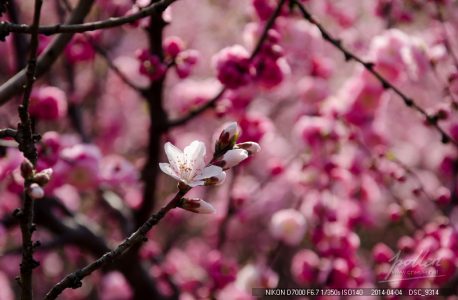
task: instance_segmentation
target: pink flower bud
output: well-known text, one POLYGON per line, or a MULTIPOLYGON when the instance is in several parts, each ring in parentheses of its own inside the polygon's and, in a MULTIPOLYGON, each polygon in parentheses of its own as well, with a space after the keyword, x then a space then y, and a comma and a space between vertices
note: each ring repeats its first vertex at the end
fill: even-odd
POLYGON ((29 179, 33 176, 34 172, 34 167, 32 163, 27 159, 25 159, 22 163, 20 167, 21 171, 21 174, 24 179, 29 179))
POLYGON ((303 215, 298 211, 294 209, 285 209, 277 212, 272 216, 270 224, 270 231, 272 235, 276 238, 285 242, 291 245, 296 245, 300 243, 304 237, 306 230, 306 221, 303 215))
POLYGON ((214 185, 218 185, 223 183, 226 177, 226 173, 225 172, 221 172, 216 175, 205 179, 205 185, 207 186, 214 185))
POLYGON ((169 56, 174 59, 184 48, 184 44, 180 37, 173 36, 171 37, 166 38, 163 44, 163 48, 166 55, 169 56))
POLYGON ((235 147, 238 148, 246 150, 250 156, 261 151, 261 148, 259 144, 254 142, 244 142, 246 143, 241 143, 236 145, 235 147))
POLYGON ((185 50, 178 54, 175 61, 176 67, 175 69, 178 76, 182 79, 183 79, 189 76, 195 64, 197 64, 199 57, 199 52, 195 50, 185 50))
POLYGON ((182 198, 179 207, 192 212, 200 214, 211 214, 215 212, 216 211, 214 207, 212 205, 205 201, 201 199, 197 198, 187 199, 189 198, 182 198))
POLYGON ((248 151, 247 151, 243 149, 234 149, 227 151, 220 160, 213 164, 222 167, 224 171, 225 170, 229 169, 237 165, 247 158, 249 157, 248 151))
POLYGON ((225 127, 221 133, 215 146, 215 154, 218 155, 223 153, 226 151, 231 150, 234 146, 240 134, 240 128, 239 128, 237 123, 235 122, 231 122, 225 127))
POLYGON ((32 183, 28 188, 27 190, 27 194, 33 199, 40 199, 44 197, 44 191, 42 187, 36 183, 32 183))
POLYGON ((435 200, 438 204, 445 205, 449 203, 451 199, 451 195, 450 190, 445 187, 442 186, 437 189, 435 196, 435 200))
POLYGON ((166 72, 166 66, 160 61, 159 57, 151 54, 145 49, 136 51, 137 58, 140 62, 139 73, 148 77, 151 81, 155 81, 163 77, 166 72))

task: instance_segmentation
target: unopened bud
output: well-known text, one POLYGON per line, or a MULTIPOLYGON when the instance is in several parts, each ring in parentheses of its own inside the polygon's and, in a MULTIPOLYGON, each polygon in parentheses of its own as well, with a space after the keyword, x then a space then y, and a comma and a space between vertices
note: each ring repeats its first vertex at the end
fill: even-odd
POLYGON ((46 185, 50 180, 53 173, 53 170, 50 168, 43 170, 37 174, 33 177, 33 181, 42 186, 46 185))
POLYGON ((223 170, 226 170, 233 167, 237 165, 247 158, 249 157, 248 151, 247 151, 243 149, 233 149, 226 152, 221 159, 214 163, 214 164, 223 168, 223 170))
POLYGON ((33 199, 40 199, 44 197, 44 191, 42 187, 38 184, 36 183, 32 183, 27 189, 27 194, 33 199))
POLYGON ((226 173, 224 172, 220 172, 218 175, 208 178, 205 179, 205 184, 206 186, 213 185, 218 185, 223 183, 226 177, 226 173))
POLYGON ((242 143, 235 145, 235 148, 243 149, 247 151, 250 156, 261 151, 261 148, 259 144, 254 142, 245 142, 243 143, 242 143))
POLYGON ((32 178, 32 177, 34 173, 34 167, 32 163, 27 159, 25 159, 22 163, 20 167, 22 177, 27 180, 32 178))
POLYGON ((234 146, 240 134, 240 130, 237 123, 236 122, 232 122, 228 126, 227 125, 221 133, 217 142, 216 141, 215 150, 215 154, 222 154, 227 151, 232 149, 234 146))
POLYGON ((186 198, 182 198, 180 202, 179 207, 192 212, 202 214, 211 214, 215 212, 216 211, 214 207, 212 205, 205 201, 199 198, 194 198, 190 199, 186 198))

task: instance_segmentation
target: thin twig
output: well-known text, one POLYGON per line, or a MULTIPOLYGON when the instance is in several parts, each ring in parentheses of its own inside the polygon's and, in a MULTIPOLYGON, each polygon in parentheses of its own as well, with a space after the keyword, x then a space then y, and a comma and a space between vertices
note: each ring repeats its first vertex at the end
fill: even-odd
POLYGON ((107 51, 97 44, 97 43, 92 37, 87 34, 85 34, 86 39, 87 39, 95 51, 104 59, 107 64, 108 68, 112 70, 125 84, 134 90, 140 93, 142 93, 144 89, 144 88, 141 87, 137 85, 124 74, 114 62, 110 59, 108 54, 107 51))
MULTIPOLYGON (((214 108, 218 100, 223 96, 227 89, 224 87, 212 98, 207 102, 201 106, 191 111, 186 115, 173 120, 168 121, 168 127, 171 128, 183 125, 201 114, 211 108, 214 108)), ((280 16, 281 10, 286 1, 287 0, 280 0, 277 5, 276 9, 272 14, 267 22, 261 35, 250 57, 251 62, 259 53, 268 36, 268 31, 272 28, 274 24, 276 19, 280 16)))
POLYGON ((97 270, 115 261, 125 254, 128 250, 146 239, 146 234, 156 225, 160 222, 169 211, 177 207, 180 201, 187 191, 185 190, 180 190, 173 199, 169 201, 166 205, 155 214, 152 215, 139 229, 126 239, 113 250, 106 253, 98 259, 82 268, 68 275, 51 289, 45 296, 44 300, 49 300, 56 299, 66 288, 78 288, 82 285, 81 280, 97 270))
MULTIPOLYGON (((79 33, 115 27, 135 22, 143 18, 156 14, 161 14, 169 5, 178 0, 163 0, 154 3, 147 7, 142 9, 138 12, 127 16, 119 17, 112 17, 105 20, 98 21, 78 24, 70 24, 66 25, 58 24, 39 27, 39 33, 41 34, 50 35, 62 33, 79 33)), ((0 22, 0 32, 9 32, 30 34, 32 31, 32 27, 24 24, 16 24, 5 22, 0 22)))
POLYGON ((341 52, 343 53, 346 61, 354 60, 362 66, 377 79, 385 90, 391 90, 402 99, 405 105, 416 111, 425 118, 429 125, 433 126, 441 135, 441 141, 444 143, 452 142, 456 146, 458 146, 458 141, 455 140, 438 125, 438 120, 437 116, 430 115, 411 98, 407 96, 398 88, 391 83, 376 70, 374 64, 370 62, 366 62, 347 49, 342 45, 342 41, 331 36, 329 32, 324 28, 322 24, 315 20, 311 14, 307 10, 304 5, 296 0, 291 0, 299 9, 304 18, 312 24, 315 25, 320 32, 324 40, 331 44, 341 52))

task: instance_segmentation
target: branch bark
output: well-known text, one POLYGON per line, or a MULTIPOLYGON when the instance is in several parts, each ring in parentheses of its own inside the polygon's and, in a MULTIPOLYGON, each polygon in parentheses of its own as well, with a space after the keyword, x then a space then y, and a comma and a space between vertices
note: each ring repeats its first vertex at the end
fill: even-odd
MULTIPOLYGON (((74 34, 70 33, 68 34, 61 34, 49 45, 45 51, 39 58, 37 62, 35 75, 36 79, 48 71, 70 41, 74 34)), ((14 76, 0 86, 0 106, 4 104, 8 101, 15 95, 21 91, 26 81, 26 70, 24 69, 14 76)), ((82 22, 90 10, 95 0, 80 0, 74 11, 66 24, 76 24, 82 22)))
MULTIPOLYGON (((160 15, 169 5, 178 0, 162 0, 157 2, 156 2, 147 7, 142 9, 138 12, 127 16, 119 17, 114 17, 104 20, 79 24, 80 22, 71 23, 66 25, 58 24, 47 26, 41 26, 38 33, 48 35, 63 33, 79 33, 115 27, 134 22, 146 17, 154 15, 160 15)), ((24 24, 16 24, 4 22, 0 22, 0 31, 7 32, 11 32, 29 34, 31 33, 31 27, 24 24)))
POLYGON ((186 194, 187 190, 180 190, 170 202, 155 214, 152 215, 139 229, 117 246, 114 250, 107 252, 98 259, 82 268, 68 275, 51 289, 46 295, 44 299, 49 300, 56 299, 66 288, 78 288, 82 285, 81 280, 97 270, 100 269, 117 260, 133 247, 139 244, 146 239, 146 235, 151 229, 153 227, 159 223, 166 214, 177 206, 181 198, 186 194))

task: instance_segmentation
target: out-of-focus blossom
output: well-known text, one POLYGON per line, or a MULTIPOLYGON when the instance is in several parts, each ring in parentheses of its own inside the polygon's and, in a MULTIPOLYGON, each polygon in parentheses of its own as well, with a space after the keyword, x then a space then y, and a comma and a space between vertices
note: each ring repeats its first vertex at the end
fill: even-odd
POLYGON ((176 36, 172 36, 166 38, 163 43, 163 47, 165 55, 173 59, 175 59, 182 50, 183 52, 184 47, 184 43, 181 38, 180 38, 176 36))
POLYGON ((161 61, 159 57, 150 53, 147 49, 141 49, 136 52, 137 59, 140 61, 139 72, 143 75, 147 77, 152 81, 155 81, 163 77, 167 69, 165 65, 161 61))
POLYGON ((134 183, 138 180, 139 176, 138 172, 134 166, 128 161, 120 156, 115 155, 111 155, 103 158, 100 165, 100 170, 99 177, 102 182, 114 187, 124 184, 130 184, 134 183))
POLYGON ((30 112, 31 116, 41 119, 46 120, 56 120, 61 118, 65 116, 67 112, 67 99, 66 95, 64 91, 56 87, 48 86, 44 86, 37 89, 33 92, 31 96, 30 107, 30 112))
POLYGON ((183 79, 189 76, 192 70, 192 69, 197 63, 199 59, 199 52, 195 50, 189 49, 191 50, 186 50, 179 53, 176 58, 175 61, 175 69, 178 76, 183 79))
POLYGON ((101 300, 128 300, 132 299, 133 292, 129 284, 125 278, 121 273, 117 272, 110 272, 103 277, 100 288, 101 300))
POLYGON ((240 45, 235 45, 235 46, 224 48, 213 57, 213 64, 216 69, 218 80, 227 87, 231 89, 236 89, 246 85, 250 82, 253 74, 253 68, 250 61, 250 57, 248 51, 240 45))
POLYGON ((300 284, 310 285, 314 281, 318 274, 320 262, 320 259, 316 253, 310 250, 307 249, 297 252, 293 258, 291 265, 291 271, 293 275, 296 282, 300 284))
POLYGON ((273 288, 277 286, 279 279, 278 274, 274 273, 271 269, 267 267, 262 265, 258 265, 248 264, 239 271, 237 275, 236 284, 238 287, 246 291, 251 291, 252 288, 273 288))
POLYGON ((306 231, 306 221, 303 215, 298 211, 294 209, 285 209, 277 212, 272 216, 270 226, 270 231, 272 235, 276 238, 285 242, 291 245, 296 245, 300 243, 303 239, 306 231))
POLYGON ((68 60, 72 63, 81 62, 86 61, 93 60, 95 56, 95 51, 91 44, 86 37, 82 34, 75 34, 71 42, 65 49, 65 54, 68 60))
MULTIPOLYGON (((78 144, 71 147, 63 149, 61 152, 61 158, 68 169, 60 176, 65 176, 67 183, 84 190, 94 188, 99 182, 99 176, 101 156, 100 150, 95 145, 78 144)), ((58 173, 56 170, 56 176, 58 173)))

